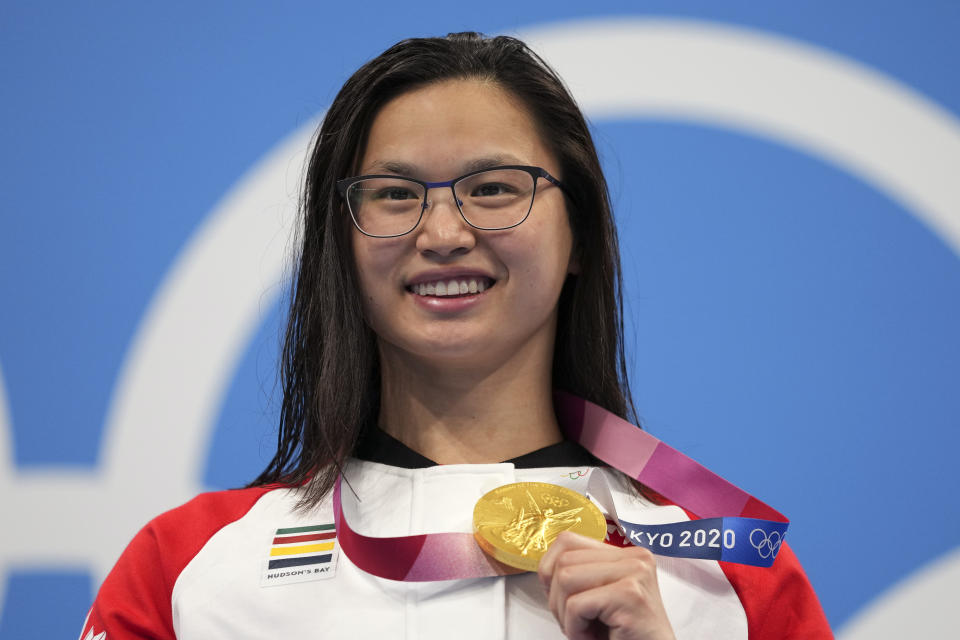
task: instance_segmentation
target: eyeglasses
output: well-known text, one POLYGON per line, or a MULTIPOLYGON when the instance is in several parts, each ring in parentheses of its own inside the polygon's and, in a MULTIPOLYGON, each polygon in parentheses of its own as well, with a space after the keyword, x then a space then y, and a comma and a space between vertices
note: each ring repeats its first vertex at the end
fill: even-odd
POLYGON ((398 237, 409 233, 417 227, 428 204, 427 193, 430 188, 450 187, 460 214, 469 225, 479 230, 500 230, 512 228, 522 223, 530 213, 536 193, 538 178, 543 178, 564 190, 562 183, 540 167, 512 165, 475 171, 445 182, 429 182, 392 175, 367 175, 341 179, 336 182, 338 190, 345 200, 354 223, 358 230, 368 236, 380 238, 398 237))

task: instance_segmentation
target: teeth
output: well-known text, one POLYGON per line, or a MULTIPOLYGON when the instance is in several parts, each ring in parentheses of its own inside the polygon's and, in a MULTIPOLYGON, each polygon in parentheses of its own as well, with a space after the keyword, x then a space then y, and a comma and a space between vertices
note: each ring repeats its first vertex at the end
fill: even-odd
POLYGON ((413 293, 423 296, 436 296, 441 297, 472 294, 484 292, 488 287, 488 279, 482 278, 472 278, 459 280, 455 279, 426 283, 419 283, 411 286, 410 289, 413 293))

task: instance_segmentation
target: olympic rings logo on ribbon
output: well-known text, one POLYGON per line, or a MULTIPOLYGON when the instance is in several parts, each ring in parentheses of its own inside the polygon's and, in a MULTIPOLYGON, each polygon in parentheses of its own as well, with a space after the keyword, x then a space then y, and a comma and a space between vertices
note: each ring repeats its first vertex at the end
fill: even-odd
POLYGON ((751 531, 749 538, 750 543, 757 551, 760 557, 765 559, 775 557, 779 550, 783 542, 784 537, 780 532, 776 531, 768 533, 762 529, 756 528, 751 531), (761 534, 758 538, 757 533, 761 534))

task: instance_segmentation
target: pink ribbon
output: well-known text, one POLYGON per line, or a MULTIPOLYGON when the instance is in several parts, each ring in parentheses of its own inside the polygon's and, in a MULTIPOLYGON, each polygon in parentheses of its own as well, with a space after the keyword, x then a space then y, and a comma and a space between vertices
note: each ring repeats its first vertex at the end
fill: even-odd
MULTIPOLYGON (((783 515, 643 430, 594 404, 567 393, 556 392, 555 405, 560 425, 567 439, 577 442, 597 458, 660 494, 673 503, 704 518, 736 516, 788 523, 783 515)), ((499 563, 480 549, 471 533, 449 532, 393 537, 371 537, 360 534, 351 529, 344 515, 341 500, 341 479, 339 475, 332 492, 337 541, 352 563, 367 573, 393 580, 418 582, 486 577, 513 574, 522 571, 499 563)))

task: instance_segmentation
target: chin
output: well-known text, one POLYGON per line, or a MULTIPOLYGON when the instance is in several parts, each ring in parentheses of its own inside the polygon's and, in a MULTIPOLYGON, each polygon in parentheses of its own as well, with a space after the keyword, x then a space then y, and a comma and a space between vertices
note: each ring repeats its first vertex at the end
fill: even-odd
POLYGON ((388 357, 414 362, 418 362, 422 365, 442 367, 449 366, 457 367, 469 364, 473 366, 482 365, 483 361, 490 359, 494 354, 490 347, 491 341, 488 335, 469 334, 462 331, 447 331, 428 336, 381 338, 381 353, 388 357))

